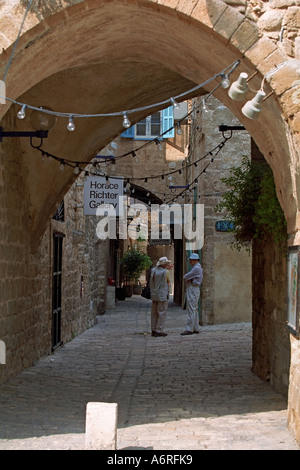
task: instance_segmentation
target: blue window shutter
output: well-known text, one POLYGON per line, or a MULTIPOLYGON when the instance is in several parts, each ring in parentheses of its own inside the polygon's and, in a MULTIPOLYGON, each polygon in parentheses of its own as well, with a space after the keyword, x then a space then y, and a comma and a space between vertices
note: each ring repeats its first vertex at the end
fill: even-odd
POLYGON ((169 138, 174 137, 174 123, 173 110, 173 106, 170 106, 162 111, 162 126, 163 138, 169 138))
POLYGON ((121 135, 121 137, 128 138, 134 138, 134 126, 129 127, 131 128, 126 129, 126 131, 124 131, 121 135))

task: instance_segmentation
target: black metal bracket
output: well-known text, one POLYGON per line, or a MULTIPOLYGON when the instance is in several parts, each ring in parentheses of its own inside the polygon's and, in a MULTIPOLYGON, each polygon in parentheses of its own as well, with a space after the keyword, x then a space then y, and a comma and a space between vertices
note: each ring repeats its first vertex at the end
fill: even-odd
POLYGON ((223 137, 228 139, 232 137, 232 131, 239 130, 245 130, 245 127, 240 125, 233 126, 221 125, 219 127, 219 131, 222 132, 223 137), (228 137, 225 136, 225 132, 228 131, 230 132, 230 136, 228 137))
POLYGON ((0 127, 0 142, 2 142, 4 137, 14 137, 12 138, 19 137, 29 137, 33 138, 34 137, 42 139, 48 137, 48 130, 28 131, 4 131, 2 127, 0 127))
POLYGON ((243 126, 234 126, 220 125, 219 127, 219 131, 223 132, 235 130, 245 130, 245 127, 243 126))

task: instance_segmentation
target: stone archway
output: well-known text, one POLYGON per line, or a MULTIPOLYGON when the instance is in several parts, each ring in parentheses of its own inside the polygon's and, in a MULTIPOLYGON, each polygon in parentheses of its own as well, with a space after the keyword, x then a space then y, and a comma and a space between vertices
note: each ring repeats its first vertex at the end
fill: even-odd
MULTIPOLYGON (((260 125, 247 119, 241 114, 240 106, 230 100, 224 90, 216 90, 216 97, 229 107, 245 126, 274 170, 278 195, 285 212, 292 244, 297 238, 298 222, 298 198, 296 175, 297 161, 297 132, 298 113, 292 98, 295 92, 292 85, 298 78, 298 62, 288 58, 283 47, 264 36, 257 23, 220 0, 194 2, 192 6, 180 1, 174 9, 173 2, 119 2, 118 8, 110 2, 99 2, 87 0, 62 9, 60 2, 51 2, 49 7, 41 11, 33 4, 30 21, 37 24, 22 35, 7 77, 7 96, 37 105, 49 105, 52 109, 71 112, 93 113, 129 109, 155 102, 186 90, 193 84, 198 84, 239 58, 241 63, 236 72, 246 71, 250 75, 256 70, 260 71, 251 83, 251 87, 258 89, 264 74, 286 60, 286 65, 267 81, 266 92, 274 92, 265 103, 260 125)), ((65 157, 73 155, 81 141, 82 159, 88 161, 96 150, 104 145, 122 129, 119 118, 96 122, 78 123, 76 134, 68 135, 65 131, 65 122, 60 121, 47 143, 51 151, 56 153, 63 148, 65 157)), ((37 237, 41 236, 41 218, 53 209, 53 181, 47 169, 47 181, 52 183, 44 202, 42 215, 38 207, 34 207, 31 219, 32 231, 37 237)), ((67 174, 55 184, 60 197, 70 183, 71 175, 67 174)), ((41 189, 30 178, 30 167, 29 163, 29 183, 33 207, 41 189)), ((7 62, 10 50, 5 50, 2 55, 2 71, 7 62)), ((7 111, 8 106, 1 106, 1 116, 7 111)), ((24 151, 26 155, 32 151, 25 146, 24 151)), ((45 190, 45 185, 39 177, 39 182, 45 190)), ((211 83, 206 92, 213 88, 211 83)))
MULTIPOLYGON (((282 21, 274 26, 277 36, 268 34, 269 22, 266 27, 266 15, 272 16, 277 7, 262 1, 247 2, 243 12, 221 0, 176 1, 168 0, 108 1, 89 0, 64 2, 53 0, 42 8, 34 1, 6 79, 7 96, 14 100, 38 106, 48 106, 57 111, 88 114, 107 113, 150 105, 180 94, 219 72, 238 59, 241 61, 232 78, 236 78, 241 71, 249 73, 258 72, 251 82, 251 88, 258 90, 264 76, 280 63, 285 65, 265 80, 265 91, 271 94, 265 102, 259 122, 247 120, 242 114, 240 104, 230 100, 225 90, 219 88, 214 95, 232 111, 249 132, 273 170, 279 199, 287 220, 290 246, 300 244, 299 190, 299 60, 289 49, 290 45, 282 40, 284 14, 293 18, 294 38, 299 28, 299 6, 293 9, 281 7, 276 11, 282 21)), ((14 276, 27 281, 26 288, 22 290, 23 299, 30 298, 35 277, 35 255, 49 218, 74 179, 72 170, 65 169, 64 173, 59 173, 57 163, 41 160, 26 140, 7 141, 2 144, 0 165, 3 202, 0 208, 4 243, 1 249, 8 250, 10 260, 17 260, 14 276), (30 246, 32 253, 22 259, 30 246)), ((75 133, 67 133, 65 119, 59 119, 46 144, 46 150, 67 159, 88 162, 99 148, 103 147, 123 130, 120 117, 77 120, 75 133)), ((1 74, 5 71, 24 11, 24 1, 10 0, 0 12, 0 21, 15 26, 2 30, 1 74)), ((9 103, 0 107, 3 128, 27 129, 29 122, 16 120, 17 106, 9 103)), ((7 310, 18 304, 21 294, 6 281, 7 261, 3 264, 5 297, 2 303, 7 310)), ((24 367, 47 349, 40 338, 34 354, 16 368, 24 367)), ((133 123, 145 116, 143 111, 132 116, 133 123)), ((34 290, 43 290, 42 282, 34 284, 34 290)), ((203 91, 210 92, 216 84, 210 83, 203 91)), ((297 389, 297 372, 293 380, 297 389)), ((23 310, 18 305, 18 316, 23 310)))

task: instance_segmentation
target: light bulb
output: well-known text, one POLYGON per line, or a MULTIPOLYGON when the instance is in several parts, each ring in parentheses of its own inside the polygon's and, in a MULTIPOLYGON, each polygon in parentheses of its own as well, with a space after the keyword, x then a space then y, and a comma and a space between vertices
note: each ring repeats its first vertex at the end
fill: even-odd
POLYGON ((178 109, 179 108, 179 104, 173 99, 175 98, 170 98, 170 100, 174 108, 174 109, 178 109))
POLYGON ((125 113, 124 111, 123 116, 123 125, 125 128, 129 128, 131 125, 130 119, 129 121, 126 111, 125 113))
POLYGON ((205 99, 203 97, 202 102, 202 110, 205 114, 206 113, 208 112, 208 108, 207 108, 205 99))
POLYGON ((26 111, 26 105, 23 105, 22 107, 17 114, 17 117, 20 119, 24 119, 26 116, 25 109, 26 111))
POLYGON ((222 77, 221 86, 225 89, 227 89, 230 85, 230 81, 228 77, 228 75, 226 75, 223 73, 221 73, 221 79, 222 77))
POLYGON ((74 174, 77 175, 78 175, 80 171, 78 166, 76 166, 73 171, 74 174))
POLYGON ((132 155, 134 159, 135 163, 139 163, 139 159, 135 152, 133 150, 132 155))
POLYGON ((75 129, 75 124, 72 116, 70 116, 69 121, 67 127, 67 129, 71 132, 73 132, 75 129))
POLYGON ((163 148, 161 144, 158 139, 155 139, 155 143, 157 144, 158 151, 159 149, 160 151, 164 149, 163 148))
POLYGON ((180 125, 178 122, 177 127, 177 134, 180 135, 182 134, 182 130, 180 125))

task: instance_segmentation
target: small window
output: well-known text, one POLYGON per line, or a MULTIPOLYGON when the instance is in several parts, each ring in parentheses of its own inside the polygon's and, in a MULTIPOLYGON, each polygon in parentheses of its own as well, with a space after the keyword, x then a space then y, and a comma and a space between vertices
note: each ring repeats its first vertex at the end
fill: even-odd
POLYGON ((150 140, 159 136, 162 134, 162 128, 161 130, 162 125, 161 112, 157 112, 146 118, 135 125, 135 137, 136 139, 141 138, 150 140))
POLYGON ((128 129, 121 134, 122 137, 127 138, 131 138, 135 140, 151 140, 157 138, 167 138, 174 137, 174 129, 173 106, 172 106, 161 111, 155 113, 147 117, 143 120, 128 129))

